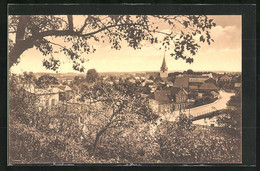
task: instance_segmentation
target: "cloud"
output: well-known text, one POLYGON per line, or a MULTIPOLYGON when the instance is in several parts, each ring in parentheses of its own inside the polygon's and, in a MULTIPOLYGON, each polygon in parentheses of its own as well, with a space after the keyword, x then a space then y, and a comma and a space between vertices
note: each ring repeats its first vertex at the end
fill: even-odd
POLYGON ((214 44, 213 42, 210 46, 203 46, 204 50, 205 48, 222 49, 228 48, 232 49, 241 48, 242 34, 241 29, 238 28, 234 25, 230 26, 225 26, 227 27, 217 26, 215 27, 210 31, 211 35, 211 36, 214 40, 214 44))

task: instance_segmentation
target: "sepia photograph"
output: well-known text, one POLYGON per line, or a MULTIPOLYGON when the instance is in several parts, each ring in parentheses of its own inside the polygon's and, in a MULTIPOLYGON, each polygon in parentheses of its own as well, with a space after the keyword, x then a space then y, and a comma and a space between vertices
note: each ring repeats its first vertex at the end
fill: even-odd
POLYGON ((166 164, 242 164, 242 15, 237 15, 8 15, 8 164, 166 164))

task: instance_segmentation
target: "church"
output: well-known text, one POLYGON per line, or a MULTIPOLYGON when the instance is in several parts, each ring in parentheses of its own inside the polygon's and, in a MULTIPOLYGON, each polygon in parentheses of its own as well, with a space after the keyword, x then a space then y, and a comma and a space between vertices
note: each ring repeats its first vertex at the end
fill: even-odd
POLYGON ((167 81, 168 75, 168 68, 166 64, 165 57, 166 56, 164 56, 161 68, 160 69, 160 77, 161 77, 163 81, 167 81))
POLYGON ((155 78, 159 77, 163 80, 162 81, 166 82, 168 77, 168 68, 166 63, 165 56, 164 56, 160 70, 160 72, 146 72, 146 77, 147 79, 151 77, 155 78))
MULTIPOLYGON (((155 90, 149 99, 150 105, 153 110, 157 112, 172 112, 170 111, 185 109, 188 104, 187 101, 188 97, 188 93, 184 88, 183 84, 178 85, 174 86, 169 86, 163 87, 160 89, 155 90)), ((166 63, 165 56, 164 56, 160 70, 160 72, 157 72, 159 77, 166 83, 168 83, 168 68, 166 63)))

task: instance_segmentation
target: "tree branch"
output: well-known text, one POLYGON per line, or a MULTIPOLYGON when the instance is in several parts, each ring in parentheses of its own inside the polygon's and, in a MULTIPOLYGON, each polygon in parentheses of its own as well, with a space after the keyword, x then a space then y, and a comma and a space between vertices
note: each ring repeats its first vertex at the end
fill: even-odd
POLYGON ((69 27, 70 32, 71 31, 73 31, 73 19, 72 15, 67 15, 69 27))
POLYGON ((87 25, 87 19, 89 18, 86 18, 83 25, 79 31, 81 33, 82 33, 87 25))
POLYGON ((50 41, 45 39, 44 38, 45 41, 51 44, 61 47, 61 48, 69 50, 69 49, 64 46, 61 45, 50 41))
POLYGON ((142 24, 132 24, 129 23, 125 24, 119 24, 107 26, 100 29, 99 30, 84 34, 80 35, 84 37, 85 36, 89 36, 95 34, 96 34, 105 30, 113 27, 126 26, 139 26, 137 25, 142 26, 144 25, 142 24))

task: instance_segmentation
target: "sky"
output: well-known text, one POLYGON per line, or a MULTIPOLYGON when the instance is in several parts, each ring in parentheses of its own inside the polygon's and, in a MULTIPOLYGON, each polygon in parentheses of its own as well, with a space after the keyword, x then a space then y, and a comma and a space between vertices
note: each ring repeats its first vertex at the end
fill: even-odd
MULTIPOLYGON (((213 44, 209 45, 205 43, 200 45, 202 46, 194 57, 194 62, 190 64, 181 59, 177 60, 169 56, 170 52, 165 52, 165 57, 169 72, 170 71, 181 71, 191 69, 195 71, 232 71, 241 72, 242 68, 242 17, 239 15, 212 15, 207 17, 214 19, 213 20, 217 25, 211 29, 211 36, 214 40, 213 44)), ((134 50, 134 49, 123 45, 121 50, 112 50, 108 44, 95 44, 97 51, 92 54, 85 55, 89 61, 84 64, 86 70, 94 68, 99 72, 123 72, 146 71, 159 71, 164 55, 164 51, 159 49, 160 45, 146 45, 141 48, 143 49, 134 50)), ((47 70, 43 67, 42 62, 45 57, 38 51, 34 47, 24 52, 21 56, 19 64, 12 67, 10 72, 17 73, 21 73, 25 71, 40 72, 52 72, 54 71, 47 70)), ((72 62, 69 61, 67 57, 62 54, 54 54, 63 59, 62 64, 58 72, 77 72, 72 69, 72 62)), ((168 32, 163 23, 159 23, 161 30, 168 32)), ((80 26, 80 19, 75 24, 80 26)), ((74 19, 79 18, 82 16, 74 16, 74 19)), ((56 38, 58 42, 60 41, 56 38)))

